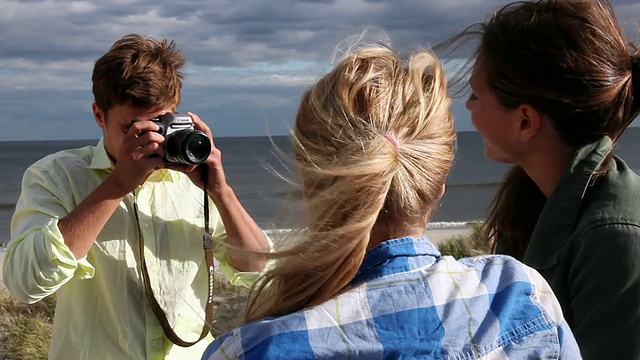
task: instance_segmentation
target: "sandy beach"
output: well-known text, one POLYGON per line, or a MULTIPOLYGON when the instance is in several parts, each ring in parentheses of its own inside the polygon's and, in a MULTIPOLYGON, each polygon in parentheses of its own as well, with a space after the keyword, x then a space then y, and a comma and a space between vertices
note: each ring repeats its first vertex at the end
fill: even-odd
POLYGON ((463 227, 442 228, 428 229, 426 234, 430 241, 437 245, 439 243, 455 236, 465 236, 469 235, 473 233, 473 228, 471 225, 467 225, 463 227))

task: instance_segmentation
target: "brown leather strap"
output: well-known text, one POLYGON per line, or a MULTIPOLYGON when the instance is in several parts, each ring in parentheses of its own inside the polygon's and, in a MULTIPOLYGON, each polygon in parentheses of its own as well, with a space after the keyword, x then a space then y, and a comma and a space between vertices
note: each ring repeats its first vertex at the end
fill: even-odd
MULTIPOLYGON (((161 325, 167 338, 174 344, 184 347, 189 347, 195 344, 204 338, 210 333, 213 320, 213 299, 214 277, 213 248, 213 244, 212 237, 209 230, 209 206, 206 180, 204 186, 204 204, 205 232, 203 235, 203 245, 208 274, 208 282, 209 286, 205 314, 204 324, 200 336, 197 340, 190 342, 182 340, 175 332, 169 323, 166 315, 158 303, 153 291, 149 278, 144 252, 144 239, 140 224, 137 205, 134 193, 134 210, 138 228, 139 240, 140 268, 142 275, 142 279, 148 301, 153 311, 161 325)), ((204 178, 206 179, 205 172, 204 178)))

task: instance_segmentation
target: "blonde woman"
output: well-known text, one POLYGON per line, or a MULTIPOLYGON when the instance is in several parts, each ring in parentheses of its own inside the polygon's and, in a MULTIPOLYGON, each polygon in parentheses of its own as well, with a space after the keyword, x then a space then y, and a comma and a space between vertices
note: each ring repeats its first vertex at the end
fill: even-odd
POLYGON ((246 324, 217 339, 205 352, 204 359, 348 358, 358 359, 511 357, 516 358, 580 358, 579 350, 548 285, 538 273, 507 256, 489 256, 459 260, 441 255, 425 234, 427 221, 444 191, 444 183, 453 161, 455 135, 444 73, 438 60, 428 51, 415 52, 406 61, 387 47, 373 46, 354 50, 347 54, 333 70, 324 76, 303 95, 294 127, 295 161, 302 180, 308 230, 295 246, 276 254, 276 264, 253 290, 245 316, 246 324))

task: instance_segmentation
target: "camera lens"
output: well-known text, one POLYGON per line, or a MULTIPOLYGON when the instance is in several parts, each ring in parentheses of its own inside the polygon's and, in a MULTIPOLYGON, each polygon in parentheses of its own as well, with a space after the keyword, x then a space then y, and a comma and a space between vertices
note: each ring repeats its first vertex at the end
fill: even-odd
POLYGON ((175 132, 166 138, 165 151, 165 157, 167 162, 190 164, 199 164, 204 162, 208 157, 211 151, 211 144, 209 139, 204 132, 198 130, 186 129, 175 132))
POLYGON ((190 135, 184 142, 184 153, 191 163, 195 164, 204 162, 210 154, 211 150, 211 144, 209 139, 204 133, 197 131, 190 135))

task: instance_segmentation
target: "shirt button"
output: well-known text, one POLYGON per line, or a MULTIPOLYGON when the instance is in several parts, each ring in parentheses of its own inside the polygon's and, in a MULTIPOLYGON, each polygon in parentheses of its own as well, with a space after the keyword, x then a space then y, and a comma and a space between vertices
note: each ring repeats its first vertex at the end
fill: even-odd
POLYGON ((144 224, 144 228, 147 229, 149 228, 149 224, 144 224))
POLYGON ((152 347, 158 347, 159 343, 159 341, 157 340, 153 340, 151 343, 152 347))

